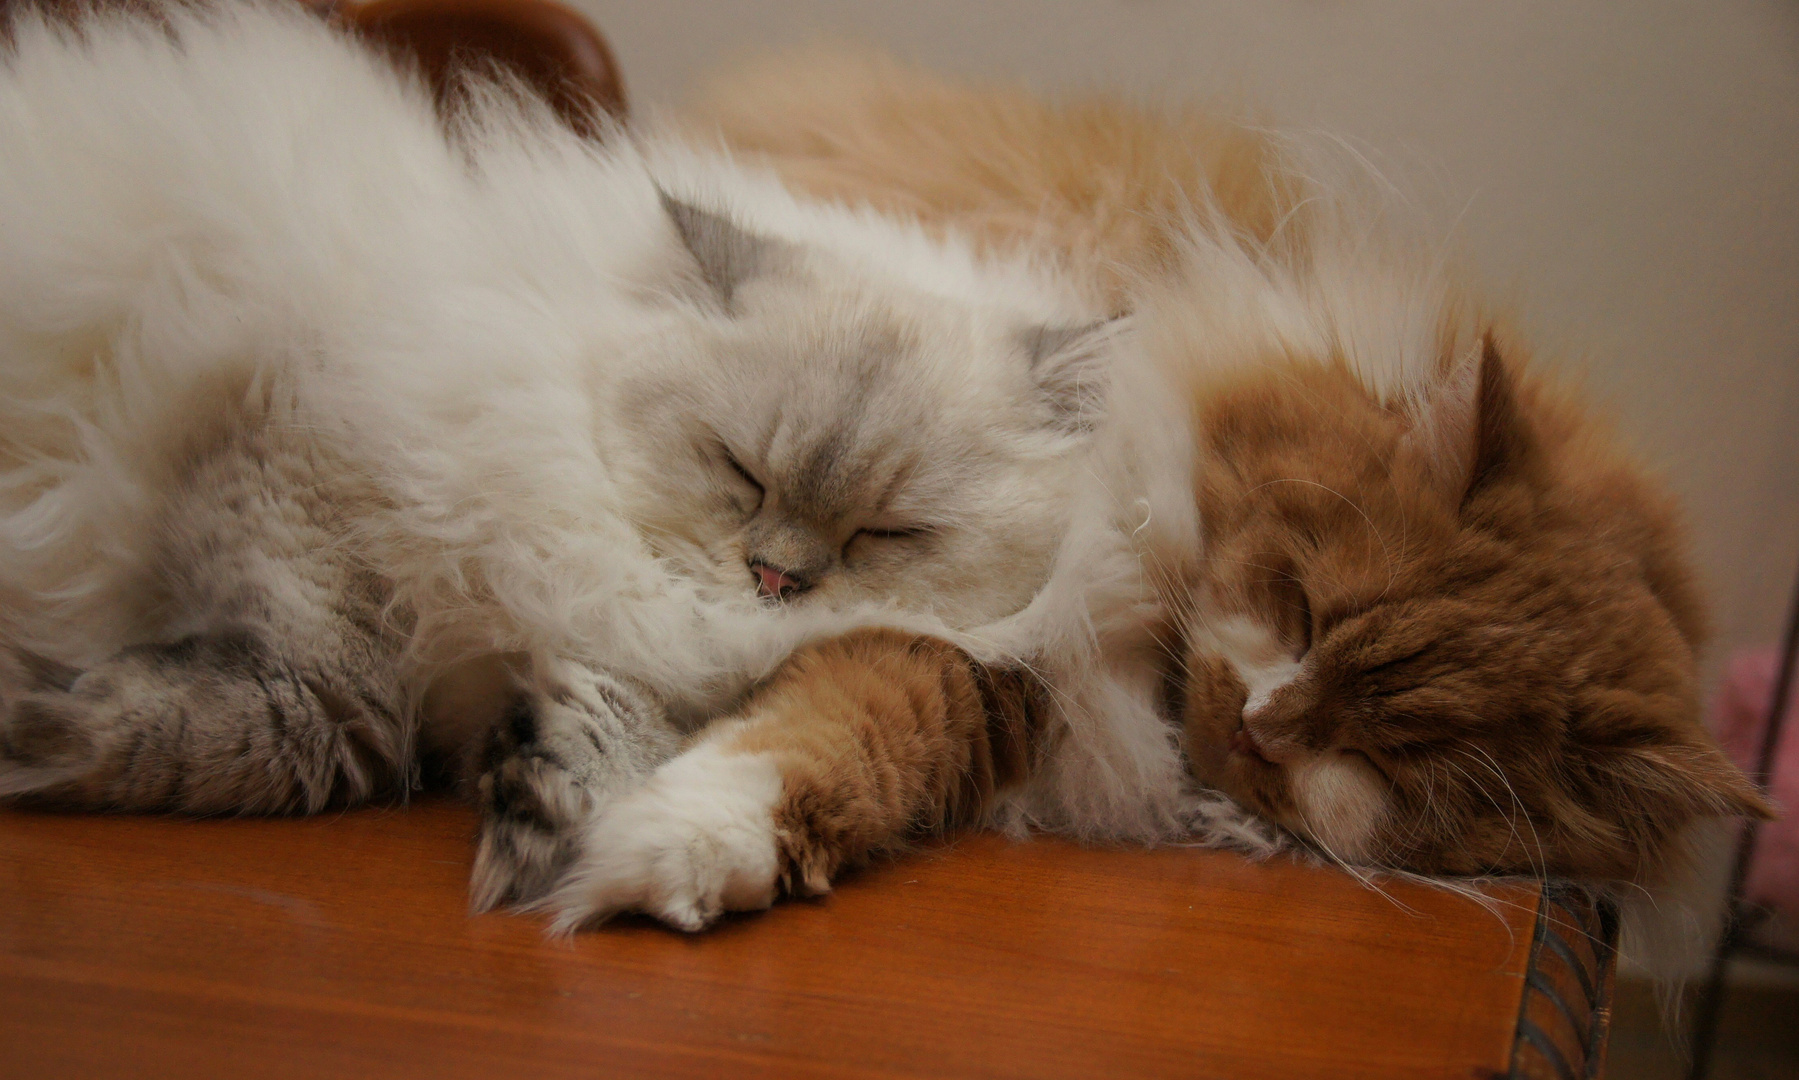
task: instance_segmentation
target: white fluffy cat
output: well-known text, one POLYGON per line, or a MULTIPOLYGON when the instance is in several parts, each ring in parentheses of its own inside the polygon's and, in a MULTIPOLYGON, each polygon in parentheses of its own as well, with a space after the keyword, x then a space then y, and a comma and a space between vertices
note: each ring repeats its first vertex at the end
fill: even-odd
POLYGON ((491 90, 448 137, 422 88, 306 13, 253 5, 88 19, 76 28, 23 16, 0 75, 0 794, 68 806, 209 813, 306 811, 406 790, 424 750, 480 783, 486 809, 475 896, 479 905, 540 896, 579 852, 581 829, 600 802, 674 752, 676 732, 713 714, 806 638, 868 622, 959 629, 1019 610, 1042 580, 1063 528, 1105 333, 1071 288, 1023 263, 995 263, 871 215, 798 203, 770 180, 666 142, 583 143, 534 107, 491 90))

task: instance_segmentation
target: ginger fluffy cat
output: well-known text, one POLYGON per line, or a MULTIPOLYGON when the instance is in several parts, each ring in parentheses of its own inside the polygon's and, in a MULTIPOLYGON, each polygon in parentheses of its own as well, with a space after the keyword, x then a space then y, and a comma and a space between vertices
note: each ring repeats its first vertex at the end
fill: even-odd
MULTIPOLYGON (((1016 91, 960 87, 876 57, 811 53, 728 77, 687 121, 693 138, 722 141, 803 191, 904 215, 1005 251, 1035 252, 1073 271, 1099 303, 1131 314, 1119 343, 1084 507, 1049 584, 1026 611, 986 631, 987 648, 1031 657, 1037 675, 983 666, 947 643, 877 631, 805 650, 749 704, 746 720, 710 730, 694 752, 734 760, 746 779, 743 814, 698 821, 673 764, 636 797, 637 810, 728 846, 748 830, 765 856, 719 893, 724 908, 766 904, 777 876, 798 891, 821 891, 838 868, 926 827, 977 819, 1118 840, 1193 837, 1267 849, 1279 842, 1191 783, 1194 776, 1339 861, 1441 875, 1546 874, 1654 883, 1668 874, 1681 832, 1702 818, 1771 811, 1700 726, 1695 659, 1704 621, 1673 501, 1574 400, 1528 363, 1524 349, 1475 309, 1364 173, 1195 112, 1164 114, 1103 97, 1051 104, 1016 91)), ((659 907, 671 876, 616 870, 586 881, 598 911, 659 907)))

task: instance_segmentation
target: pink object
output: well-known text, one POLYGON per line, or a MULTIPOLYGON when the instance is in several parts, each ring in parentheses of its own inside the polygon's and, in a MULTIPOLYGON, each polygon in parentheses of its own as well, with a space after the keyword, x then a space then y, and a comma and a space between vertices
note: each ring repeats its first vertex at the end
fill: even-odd
POLYGON ((760 563, 752 564, 752 569, 758 578, 758 590, 761 596, 772 599, 783 599, 790 593, 798 591, 799 585, 797 580, 783 571, 760 563))
MULTIPOLYGON (((1744 892, 1748 900, 1799 918, 1799 714, 1789 694, 1788 712, 1772 764, 1771 795, 1783 813, 1780 819, 1762 826, 1744 892)), ((1755 767, 1772 700, 1779 663, 1778 650, 1771 647, 1743 651, 1732 657, 1712 705, 1709 724, 1730 757, 1748 772, 1755 767)))

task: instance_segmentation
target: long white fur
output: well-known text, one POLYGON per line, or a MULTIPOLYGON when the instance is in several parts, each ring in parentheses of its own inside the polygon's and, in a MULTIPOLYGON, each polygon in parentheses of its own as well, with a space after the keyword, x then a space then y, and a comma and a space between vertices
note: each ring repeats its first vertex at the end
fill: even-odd
POLYGON ((776 898, 780 864, 773 815, 783 793, 778 762, 768 753, 731 753, 722 737, 710 737, 662 766, 642 786, 606 808, 588 829, 582 859, 541 907, 555 913, 552 930, 565 933, 623 910, 642 910, 689 932, 706 928, 723 912, 767 909, 776 898))
MULTIPOLYGON (((253 388, 354 461, 369 462, 388 505, 360 538, 396 576, 397 605, 413 613, 417 685, 469 656, 497 652, 582 656, 658 690, 675 709, 702 715, 771 667, 799 641, 871 621, 942 631, 940 620, 886 610, 774 615, 745 596, 726 595, 652 554, 620 509, 622 445, 590 406, 609 380, 650 357, 669 363, 688 312, 642 301, 670 247, 658 187, 730 213, 756 231, 825 249, 867 275, 952 304, 969 318, 1070 323, 1091 315, 1072 290, 1027 264, 983 265, 966 247, 854 211, 801 205, 771 180, 666 140, 613 138, 600 150, 527 104, 499 103, 466 125, 464 150, 441 139, 428 94, 302 12, 250 5, 167 13, 180 43, 145 21, 96 17, 78 35, 24 16, 0 81, 0 262, 0 634, 79 666, 132 643, 150 614, 139 610, 150 539, 136 528, 180 464, 181 441, 210 402, 253 388)), ((944 356, 939 378, 979 379, 960 356, 944 356)))

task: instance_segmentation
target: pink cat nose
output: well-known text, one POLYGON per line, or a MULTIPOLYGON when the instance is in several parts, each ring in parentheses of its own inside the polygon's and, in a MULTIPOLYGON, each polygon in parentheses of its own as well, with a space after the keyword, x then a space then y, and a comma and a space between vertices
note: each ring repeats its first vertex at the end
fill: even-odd
POLYGON ((750 563, 750 569, 757 579, 758 594, 765 598, 780 600, 804 589, 806 584, 799 579, 778 568, 761 563, 750 563))

